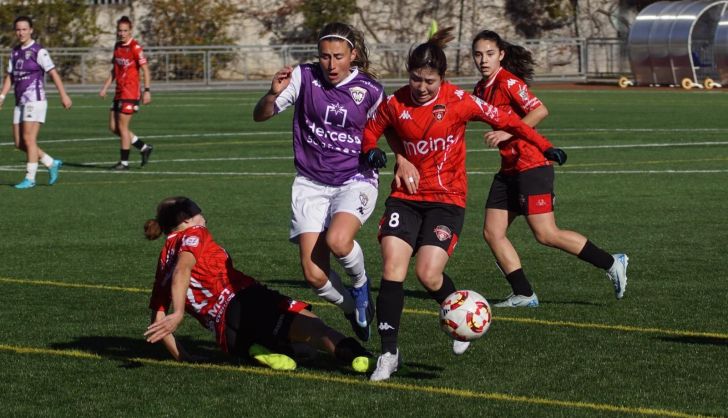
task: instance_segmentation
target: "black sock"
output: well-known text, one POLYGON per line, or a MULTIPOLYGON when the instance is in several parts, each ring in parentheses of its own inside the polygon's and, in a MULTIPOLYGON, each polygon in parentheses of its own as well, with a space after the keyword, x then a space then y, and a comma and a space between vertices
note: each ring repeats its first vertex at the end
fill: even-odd
POLYGON ((443 280, 442 285, 439 290, 432 291, 428 289, 428 292, 433 299, 439 304, 440 304, 451 294, 457 290, 451 278, 447 274, 443 273, 443 280))
POLYGON ((533 291, 529 282, 528 281, 522 268, 520 268, 506 275, 506 278, 511 286, 512 290, 515 295, 529 296, 533 295, 533 291))
POLYGON ((356 357, 365 356, 372 356, 357 340, 351 337, 347 337, 340 341, 335 348, 334 354, 337 359, 347 364, 351 363, 356 357))
POLYGON ((398 334, 402 312, 404 307, 404 296, 403 283, 399 282, 391 281, 382 278, 379 293, 377 299, 377 318, 378 330, 381 341, 382 353, 388 352, 394 354, 397 352, 397 344, 398 334))
POLYGON ((120 157, 121 161, 127 161, 129 160, 130 150, 128 150, 120 149, 120 157))
POLYGON ((141 140, 139 139, 131 145, 135 146, 134 147, 140 150, 145 146, 145 143, 141 140))
POLYGON ((578 255, 579 259, 586 261, 603 270, 609 270, 612 266, 614 262, 613 256, 595 245, 590 241, 588 240, 578 255))

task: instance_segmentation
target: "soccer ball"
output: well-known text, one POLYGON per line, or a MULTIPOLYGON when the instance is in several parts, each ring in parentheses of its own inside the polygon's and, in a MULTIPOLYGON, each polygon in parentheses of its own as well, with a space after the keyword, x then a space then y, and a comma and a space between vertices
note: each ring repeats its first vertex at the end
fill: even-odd
POLYGON ((448 296, 441 305, 440 314, 440 321, 441 329, 452 338, 461 341, 468 341, 476 339, 482 336, 490 327, 492 316, 490 307, 486 299, 478 293, 471 290, 458 290, 448 296))

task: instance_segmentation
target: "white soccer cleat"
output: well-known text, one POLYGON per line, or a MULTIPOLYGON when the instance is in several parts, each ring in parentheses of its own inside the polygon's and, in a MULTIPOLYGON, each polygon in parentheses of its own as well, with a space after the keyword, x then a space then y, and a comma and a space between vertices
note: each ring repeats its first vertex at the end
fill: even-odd
POLYGON ((398 370, 398 367, 401 360, 398 349, 395 354, 389 353, 387 352, 378 357, 376 368, 370 377, 370 381, 380 381, 389 379, 391 375, 398 370))
POLYGON ((614 285, 615 296, 618 300, 623 298, 627 283, 627 277, 626 273, 629 257, 625 254, 613 254, 614 259, 614 263, 611 268, 607 271, 607 275, 614 285))
POLYGON ((453 340, 452 350, 455 355, 462 355, 469 347, 470 343, 469 341, 465 341, 453 340))
POLYGON ((516 295, 512 293, 503 301, 492 305, 495 307, 525 307, 534 308, 539 306, 539 302, 536 294, 534 293, 530 296, 516 295))

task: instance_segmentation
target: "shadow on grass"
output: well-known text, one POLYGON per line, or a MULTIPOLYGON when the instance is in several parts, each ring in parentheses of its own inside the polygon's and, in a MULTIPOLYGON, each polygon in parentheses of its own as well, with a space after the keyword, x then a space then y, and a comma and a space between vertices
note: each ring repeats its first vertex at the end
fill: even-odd
POLYGON ((721 346, 728 347, 728 338, 711 337, 691 336, 677 336, 675 337, 660 337, 657 339, 667 342, 687 344, 710 345, 721 346))
MULTIPOLYGON (((149 344, 143 338, 113 337, 83 336, 69 342, 51 344, 50 348, 62 350, 77 350, 98 355, 105 358, 123 361, 121 367, 133 366, 135 362, 138 368, 141 364, 132 360, 136 358, 158 360, 168 360, 172 358, 162 344, 149 344)), ((177 339, 191 354, 208 358, 210 363, 221 364, 237 363, 236 359, 228 356, 218 350, 216 344, 212 342, 202 341, 182 337, 177 339)))

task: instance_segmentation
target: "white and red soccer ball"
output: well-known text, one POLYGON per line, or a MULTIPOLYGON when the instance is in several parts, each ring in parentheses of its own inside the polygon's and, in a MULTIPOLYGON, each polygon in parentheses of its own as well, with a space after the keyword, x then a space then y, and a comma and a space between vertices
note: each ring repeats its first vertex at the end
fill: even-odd
POLYGON ((447 297, 441 305, 439 318, 441 327, 444 332, 454 339, 461 341, 468 341, 476 339, 485 334, 491 325, 492 317, 491 309, 486 299, 478 293, 471 290, 458 290, 447 297))

